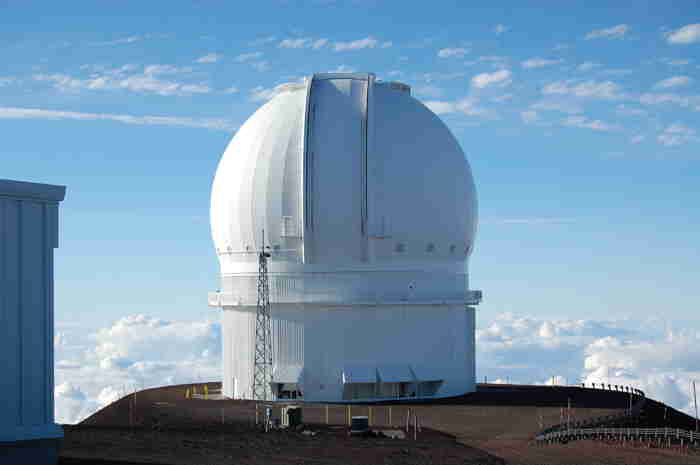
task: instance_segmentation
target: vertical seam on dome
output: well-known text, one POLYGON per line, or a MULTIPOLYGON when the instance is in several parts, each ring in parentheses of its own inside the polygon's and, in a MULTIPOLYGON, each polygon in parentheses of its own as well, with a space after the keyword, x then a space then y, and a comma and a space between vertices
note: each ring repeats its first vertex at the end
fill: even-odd
POLYGON ((369 76, 366 81, 366 85, 363 114, 362 125, 362 188, 361 217, 361 234, 366 237, 367 213, 367 168, 368 156, 367 151, 368 147, 367 142, 368 120, 369 93, 370 83, 369 76))
POLYGON ((303 255, 302 259, 304 263, 309 263, 310 255, 310 248, 309 233, 311 229, 309 223, 309 202, 310 198, 309 191, 309 163, 308 159, 310 135, 311 131, 310 124, 310 108, 312 88, 315 76, 311 74, 307 87, 304 121, 305 126, 302 147, 302 175, 303 179, 302 206, 303 224, 302 243, 303 255))

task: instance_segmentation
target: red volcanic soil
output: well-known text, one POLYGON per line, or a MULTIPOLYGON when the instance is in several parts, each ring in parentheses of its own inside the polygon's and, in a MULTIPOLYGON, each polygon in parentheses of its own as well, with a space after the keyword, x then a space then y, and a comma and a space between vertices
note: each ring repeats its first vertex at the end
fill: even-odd
MULTIPOLYGON (((538 446, 531 440, 541 428, 561 422, 562 407, 570 402, 572 419, 582 419, 617 413, 628 406, 629 397, 627 393, 567 387, 480 385, 478 392, 436 403, 388 404, 368 406, 352 405, 350 415, 371 415, 373 430, 404 429, 409 409, 418 416, 422 429, 413 440, 413 430, 403 439, 349 436, 346 424, 347 406, 341 405, 303 404, 304 430, 274 430, 266 434, 255 427, 255 405, 254 401, 185 399, 186 385, 145 390, 123 398, 98 412, 78 425, 64 426, 65 436, 60 453, 60 463, 66 465, 135 463, 178 464, 369 464, 502 464, 527 465, 556 464, 700 464, 700 455, 683 455, 677 450, 622 446, 590 441, 579 441, 561 445, 538 446)), ((689 417, 652 401, 643 421, 655 422, 661 410, 665 419, 676 418, 678 422, 688 421, 689 417)), ((219 389, 220 383, 209 383, 210 392, 219 389)), ((273 416, 280 414, 275 408, 273 416)))

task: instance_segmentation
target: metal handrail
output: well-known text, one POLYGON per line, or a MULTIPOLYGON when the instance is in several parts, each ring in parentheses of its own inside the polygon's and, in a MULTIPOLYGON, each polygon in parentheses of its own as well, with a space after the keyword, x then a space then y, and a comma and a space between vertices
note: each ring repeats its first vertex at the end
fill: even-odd
POLYGON ((678 428, 662 427, 664 428, 579 428, 553 432, 536 436, 535 440, 539 441, 568 440, 579 439, 591 436, 612 436, 642 438, 660 438, 676 440, 685 439, 694 443, 700 442, 700 432, 696 432, 678 428))
MULTIPOLYGON (((632 395, 637 396, 639 400, 629 409, 625 409, 623 413, 601 416, 573 422, 574 426, 596 426, 600 424, 629 418, 633 418, 639 415, 646 402, 645 394, 642 390, 632 389, 632 395)), ((555 432, 570 430, 572 423, 570 422, 565 422, 563 423, 556 424, 544 429, 538 433, 537 437, 555 432)))

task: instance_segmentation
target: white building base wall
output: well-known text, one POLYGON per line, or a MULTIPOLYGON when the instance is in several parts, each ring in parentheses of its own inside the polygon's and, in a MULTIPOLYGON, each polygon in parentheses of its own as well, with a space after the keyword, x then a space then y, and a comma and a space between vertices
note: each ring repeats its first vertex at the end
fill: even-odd
MULTIPOLYGON (((456 304, 424 304, 356 305, 288 304, 275 303, 272 307, 273 366, 273 382, 299 385, 304 401, 349 401, 343 394, 344 384, 352 382, 364 382, 376 374, 381 381, 403 381, 408 375, 420 380, 442 380, 439 389, 433 397, 448 397, 475 391, 475 312, 473 307, 456 304)), ((255 306, 226 306, 222 312, 223 350, 223 395, 233 398, 251 398, 255 334, 255 306)), ((375 397, 365 400, 379 400, 375 397)))

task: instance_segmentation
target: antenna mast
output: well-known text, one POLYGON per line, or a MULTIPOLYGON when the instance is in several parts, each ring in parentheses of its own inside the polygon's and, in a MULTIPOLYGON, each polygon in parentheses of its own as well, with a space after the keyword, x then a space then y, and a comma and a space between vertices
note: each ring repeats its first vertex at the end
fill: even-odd
POLYGON ((257 291, 257 303, 255 337, 255 354, 254 365, 253 396, 254 400, 261 400, 265 401, 272 400, 271 390, 272 372, 272 358, 271 327, 268 272, 267 261, 270 255, 266 250, 265 243, 264 228, 262 234, 262 247, 258 256, 259 265, 257 291))

